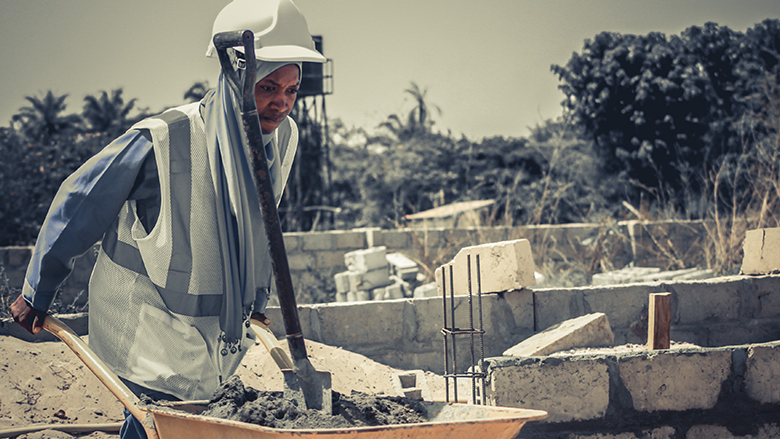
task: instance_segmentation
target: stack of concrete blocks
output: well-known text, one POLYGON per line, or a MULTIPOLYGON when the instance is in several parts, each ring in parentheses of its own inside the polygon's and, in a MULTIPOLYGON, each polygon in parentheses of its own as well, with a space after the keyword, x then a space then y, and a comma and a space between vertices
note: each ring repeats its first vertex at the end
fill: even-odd
POLYGON ((335 275, 335 280, 337 291, 336 302, 346 302, 401 299, 409 289, 408 279, 414 279, 417 274, 417 265, 410 259, 398 253, 387 254, 386 247, 380 246, 353 251, 345 254, 344 259, 347 271, 335 275))
POLYGON ((462 248, 451 262, 440 267, 435 272, 436 282, 438 290, 437 294, 441 296, 446 282, 446 294, 450 294, 450 287, 456 295, 464 295, 482 293, 494 293, 520 289, 536 284, 535 267, 530 242, 526 239, 517 239, 462 248), (477 271, 477 261, 479 261, 479 268, 477 271))

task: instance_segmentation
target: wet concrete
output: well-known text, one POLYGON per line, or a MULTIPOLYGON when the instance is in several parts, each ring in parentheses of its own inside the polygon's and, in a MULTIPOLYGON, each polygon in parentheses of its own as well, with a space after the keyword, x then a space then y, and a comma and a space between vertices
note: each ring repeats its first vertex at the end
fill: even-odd
POLYGON ((427 422, 426 409, 416 400, 402 397, 373 395, 357 392, 347 395, 333 392, 333 414, 329 415, 317 410, 310 410, 297 406, 295 401, 284 398, 282 392, 260 391, 244 385, 238 376, 233 376, 220 387, 212 397, 207 408, 201 415, 246 422, 272 428, 285 429, 310 429, 345 428, 427 422))

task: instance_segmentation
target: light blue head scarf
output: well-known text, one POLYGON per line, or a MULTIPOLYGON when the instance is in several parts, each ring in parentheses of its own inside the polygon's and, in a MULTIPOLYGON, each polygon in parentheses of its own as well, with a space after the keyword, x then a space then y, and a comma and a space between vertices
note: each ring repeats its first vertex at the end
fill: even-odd
MULTIPOLYGON (((203 109, 211 171, 215 186, 221 246, 225 284, 220 320, 224 340, 228 346, 236 347, 243 336, 243 326, 252 311, 264 312, 270 280, 270 259, 268 251, 268 242, 263 228, 259 198, 253 172, 251 159, 237 98, 232 94, 225 75, 221 72, 216 90, 209 93, 203 100, 203 109)), ((257 60, 257 82, 287 64, 296 64, 299 68, 299 79, 302 69, 300 63, 288 62, 268 62, 257 60)), ((263 134, 263 144, 270 147, 275 137, 273 133, 263 134)), ((243 82, 243 70, 239 70, 239 76, 243 82)))

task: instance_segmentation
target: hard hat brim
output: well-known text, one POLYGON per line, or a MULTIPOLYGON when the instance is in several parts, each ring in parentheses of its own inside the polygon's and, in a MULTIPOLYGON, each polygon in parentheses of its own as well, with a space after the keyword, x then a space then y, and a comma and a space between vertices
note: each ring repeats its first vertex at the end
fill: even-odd
MULTIPOLYGON (((305 62, 324 63, 328 60, 324 56, 315 50, 309 49, 295 45, 280 45, 274 46, 264 47, 256 50, 255 55, 258 60, 273 62, 305 62)), ((217 52, 215 46, 211 43, 207 52, 207 57, 217 57, 217 52)), ((243 53, 245 48, 238 46, 233 49, 243 53)))

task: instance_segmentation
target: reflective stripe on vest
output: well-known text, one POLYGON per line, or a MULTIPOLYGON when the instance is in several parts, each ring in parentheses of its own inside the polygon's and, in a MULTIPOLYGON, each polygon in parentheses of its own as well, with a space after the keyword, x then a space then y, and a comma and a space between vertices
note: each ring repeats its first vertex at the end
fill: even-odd
MULTIPOLYGON (((222 294, 196 295, 188 294, 192 265, 192 256, 190 243, 191 177, 191 155, 190 120, 186 113, 172 109, 156 117, 168 124, 169 137, 170 197, 172 206, 171 213, 172 252, 167 277, 166 286, 154 285, 170 311, 182 315, 195 317, 208 316, 219 316, 222 304, 222 294)), ((104 236, 102 245, 107 256, 116 264, 145 277, 149 278, 140 251, 135 247, 118 240, 119 221, 104 236)), ((161 214, 158 221, 163 219, 161 214)))

